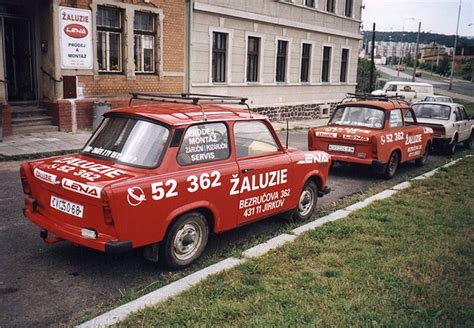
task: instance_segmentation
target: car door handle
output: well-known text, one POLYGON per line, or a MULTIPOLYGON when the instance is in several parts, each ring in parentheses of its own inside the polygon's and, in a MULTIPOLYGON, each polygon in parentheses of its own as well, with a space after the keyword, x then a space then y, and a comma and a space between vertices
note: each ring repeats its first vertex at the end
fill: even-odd
POLYGON ((242 169, 241 172, 244 173, 248 173, 254 171, 254 168, 245 168, 247 169, 242 169))

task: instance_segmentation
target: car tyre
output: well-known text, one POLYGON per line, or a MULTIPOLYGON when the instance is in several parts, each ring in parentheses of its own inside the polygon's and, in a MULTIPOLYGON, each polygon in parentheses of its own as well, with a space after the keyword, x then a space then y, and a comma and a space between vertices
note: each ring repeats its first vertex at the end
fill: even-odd
POLYGON ((445 153, 448 155, 454 155, 456 147, 457 142, 458 144, 458 139, 456 134, 452 142, 447 145, 446 144, 445 153))
POLYGON ((464 142, 464 147, 469 150, 471 150, 473 148, 474 140, 474 133, 471 133, 470 137, 466 140, 464 142))
POLYGON ((316 209, 317 202, 318 196, 318 187, 316 183, 310 180, 305 183, 305 184, 298 199, 298 203, 297 207, 293 210, 293 219, 302 221, 307 219, 311 217, 314 213, 316 209))
POLYGON ((391 179, 395 174, 398 168, 400 161, 400 155, 398 151, 394 151, 390 156, 389 161, 384 165, 383 170, 383 174, 382 174, 385 179, 391 179))
POLYGON ((415 160, 415 165, 419 167, 423 167, 426 163, 428 159, 429 155, 430 145, 430 143, 428 143, 425 148, 425 152, 422 157, 415 160))
POLYGON ((160 259, 166 267, 176 270, 184 268, 188 266, 198 258, 200 257, 207 244, 209 233, 209 227, 206 219, 201 213, 195 212, 190 212, 179 217, 169 228, 160 248, 160 259))

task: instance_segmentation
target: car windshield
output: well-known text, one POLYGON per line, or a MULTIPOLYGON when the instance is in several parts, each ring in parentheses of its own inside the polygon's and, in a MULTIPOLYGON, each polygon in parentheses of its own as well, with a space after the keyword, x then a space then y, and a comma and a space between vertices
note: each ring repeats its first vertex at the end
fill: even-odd
POLYGON ((453 102, 451 98, 447 97, 433 97, 427 96, 425 99, 425 101, 436 102, 453 102))
POLYGON ((343 106, 337 108, 328 125, 341 125, 363 127, 379 129, 382 129, 384 125, 385 115, 384 110, 368 107, 359 107, 343 106))
POLYGON ((414 110, 417 118, 422 118, 437 119, 448 120, 450 116, 451 109, 449 106, 438 104, 417 104, 413 106, 414 110))
POLYGON ((159 164, 167 142, 170 132, 166 127, 155 123, 134 118, 124 117, 106 117, 99 128, 94 134, 86 146, 82 150, 82 154, 98 157, 107 160, 116 161, 122 163, 136 166, 151 167, 155 167, 159 164))

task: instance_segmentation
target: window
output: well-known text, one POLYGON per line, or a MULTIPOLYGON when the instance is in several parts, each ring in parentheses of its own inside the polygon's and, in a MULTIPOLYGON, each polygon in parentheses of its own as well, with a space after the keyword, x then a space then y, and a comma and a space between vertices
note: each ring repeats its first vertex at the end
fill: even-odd
POLYGON ((328 125, 344 126, 361 127, 373 128, 378 129, 382 129, 384 125, 385 116, 385 112, 383 110, 370 107, 356 106, 352 107, 348 106, 337 107, 328 125))
POLYGON ((311 7, 314 8, 315 6, 315 1, 313 0, 305 0, 305 6, 311 7))
POLYGON ((151 167, 155 167, 160 163, 161 159, 164 154, 169 135, 169 129, 159 124, 133 118, 121 117, 106 117, 83 150, 82 153, 88 155, 111 161, 138 166, 151 167))
POLYGON ((390 128, 396 128, 401 127, 403 126, 402 113, 400 109, 395 109, 390 112, 389 122, 390 126, 390 128))
POLYGON ((247 54, 247 82, 258 82, 259 62, 260 40, 260 38, 256 37, 248 37, 247 54))
POLYGON ((330 75, 330 71, 331 51, 331 47, 329 47, 325 46, 324 48, 323 46, 323 52, 322 71, 322 82, 329 82, 330 75))
POLYGON ((311 44, 303 43, 302 46, 301 64, 301 68, 300 81, 303 82, 309 82, 310 63, 311 61, 311 44))
POLYGON ((462 109, 461 107, 457 107, 455 113, 456 121, 461 121, 463 120, 462 109))
POLYGON ((226 159, 230 156, 229 140, 227 128, 224 123, 206 123, 202 124, 194 125, 188 128, 183 139, 177 158, 177 162, 181 165, 185 165, 216 161, 226 159))
POLYGON ((134 18, 134 55, 135 71, 141 73, 151 73, 155 72, 155 57, 154 53, 155 45, 155 16, 152 14, 136 12, 134 18))
POLYGON ((464 107, 462 107, 460 108, 463 119, 464 120, 469 120, 470 118, 466 111, 464 107))
POLYGON ((217 32, 213 32, 212 49, 212 82, 226 82, 226 77, 227 55, 227 38, 228 34, 224 33, 217 32))
POLYGON ((287 55, 288 41, 286 41, 278 40, 277 45, 277 51, 276 72, 276 82, 285 82, 286 80, 286 75, 287 55))
POLYGON ((340 82, 347 82, 347 71, 348 67, 349 51, 348 49, 342 49, 341 63, 340 78, 340 82))
POLYGON ((345 0, 345 16, 348 17, 352 17, 353 4, 353 0, 345 0))
POLYGON ((99 6, 97 10, 97 58, 99 71, 104 72, 122 72, 122 14, 120 9, 107 7, 103 7, 99 6))
POLYGON ((449 120, 451 112, 451 107, 446 105, 438 104, 429 104, 419 103, 413 105, 414 112, 417 118, 423 118, 436 119, 449 120))
POLYGON ((405 126, 409 126, 415 124, 414 116, 412 110, 408 109, 406 109, 404 110, 405 120, 405 126))
POLYGON ((329 12, 334 13, 335 11, 335 0, 326 0, 326 10, 329 12))
POLYGON ((234 126, 234 132, 237 157, 239 158, 254 155, 259 155, 278 151, 278 146, 273 136, 266 125, 262 122, 256 121, 252 121, 248 122, 236 122, 234 126))

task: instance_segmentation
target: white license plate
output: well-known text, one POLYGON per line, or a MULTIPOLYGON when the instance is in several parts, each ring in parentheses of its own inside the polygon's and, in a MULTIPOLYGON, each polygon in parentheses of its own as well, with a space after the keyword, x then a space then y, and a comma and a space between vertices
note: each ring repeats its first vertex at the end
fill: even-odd
POLYGON ((341 152, 348 153, 354 153, 355 151, 355 147, 351 146, 338 145, 330 144, 329 143, 328 150, 331 151, 341 152))
POLYGON ((50 206, 53 208, 66 213, 77 217, 82 218, 83 216, 84 207, 75 203, 68 201, 62 199, 54 196, 51 196, 50 206))

